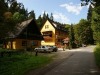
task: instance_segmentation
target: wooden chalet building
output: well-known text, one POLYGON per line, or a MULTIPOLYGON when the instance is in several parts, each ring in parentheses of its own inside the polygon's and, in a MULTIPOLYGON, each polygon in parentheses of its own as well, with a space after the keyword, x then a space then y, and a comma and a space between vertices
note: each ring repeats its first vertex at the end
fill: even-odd
POLYGON ((4 48, 11 49, 22 49, 33 48, 37 46, 41 45, 41 40, 43 40, 43 38, 38 27, 36 23, 33 19, 29 19, 29 20, 23 22, 19 24, 14 28, 16 28, 14 32, 9 32, 9 37, 7 37, 5 43, 4 44, 4 48))
POLYGON ((63 39, 68 38, 68 33, 64 26, 65 25, 62 25, 56 22, 50 20, 46 20, 42 28, 41 27, 41 32, 43 36, 44 40, 42 42, 41 40, 41 45, 55 45, 59 47, 65 46, 62 44, 64 44, 63 41, 63 39))

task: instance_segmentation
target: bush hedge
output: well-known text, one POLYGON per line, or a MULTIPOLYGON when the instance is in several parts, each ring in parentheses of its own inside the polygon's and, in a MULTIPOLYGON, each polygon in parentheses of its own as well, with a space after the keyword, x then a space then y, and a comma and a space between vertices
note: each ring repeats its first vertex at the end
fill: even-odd
POLYGON ((96 60, 96 64, 100 67, 100 45, 97 45, 94 50, 95 60, 96 60))

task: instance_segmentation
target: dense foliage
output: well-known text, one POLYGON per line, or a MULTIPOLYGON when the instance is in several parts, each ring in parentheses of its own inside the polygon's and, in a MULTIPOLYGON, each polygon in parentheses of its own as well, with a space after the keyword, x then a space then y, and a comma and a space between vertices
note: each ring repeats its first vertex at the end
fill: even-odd
POLYGON ((95 41, 95 42, 100 44, 100 0, 80 0, 82 1, 86 1, 84 2, 89 3, 90 1, 91 4, 89 8, 88 14, 87 18, 88 20, 91 24, 91 25, 93 32, 93 37, 95 41), (94 2, 94 3, 93 4, 93 2, 94 2))
POLYGON ((26 14, 27 16, 27 10, 25 9, 23 4, 21 3, 17 3, 17 1, 15 0, 0 0, 0 7, 2 7, 0 11, 0 38, 6 38, 4 37, 8 36, 8 32, 13 31, 14 31, 14 28, 16 24, 22 21, 27 19, 26 14))
POLYGON ((75 43, 74 30, 72 23, 69 29, 69 39, 70 37, 69 46, 70 48, 74 48, 75 47, 75 43))
POLYGON ((100 45, 97 45, 95 48, 94 52, 96 63, 100 68, 100 45))
POLYGON ((93 40, 94 42, 93 37, 91 26, 91 25, 87 20, 81 19, 79 23, 75 26, 75 38, 79 44, 80 46, 80 44, 84 44, 88 45, 89 44, 93 44, 93 40))
POLYGON ((94 40, 97 42, 95 43, 99 43, 100 45, 100 13, 99 9, 100 11, 100 6, 96 6, 94 10, 93 8, 92 17, 92 24, 93 34, 94 40))

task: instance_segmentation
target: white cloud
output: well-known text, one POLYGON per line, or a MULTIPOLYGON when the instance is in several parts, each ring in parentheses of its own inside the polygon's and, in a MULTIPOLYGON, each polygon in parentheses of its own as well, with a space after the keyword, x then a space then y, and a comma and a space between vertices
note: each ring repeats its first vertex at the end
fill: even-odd
POLYGON ((76 4, 76 5, 71 2, 69 3, 68 3, 60 5, 62 7, 66 8, 67 11, 71 13, 75 13, 75 15, 76 15, 80 14, 80 10, 81 11, 83 7, 82 8, 80 4, 76 4))
POLYGON ((61 13, 58 12, 54 12, 53 14, 54 20, 55 20, 61 23, 66 23, 66 24, 70 23, 70 21, 66 16, 61 13))
MULTIPOLYGON (((64 13, 60 13, 55 11, 53 14, 54 20, 58 22, 63 23, 69 24, 70 22, 70 20, 64 15, 62 14, 64 13)), ((43 13, 45 12, 45 14, 49 14, 50 15, 47 11, 42 11, 41 13, 41 17, 43 17, 43 13)))

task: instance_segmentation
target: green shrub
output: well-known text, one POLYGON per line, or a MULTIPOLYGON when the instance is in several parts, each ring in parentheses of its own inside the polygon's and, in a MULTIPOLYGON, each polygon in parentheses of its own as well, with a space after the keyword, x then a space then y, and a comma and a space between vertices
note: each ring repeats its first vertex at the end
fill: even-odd
POLYGON ((94 50, 95 60, 96 60, 96 64, 100 67, 100 45, 97 45, 94 50))
POLYGON ((17 55, 16 54, 11 56, 12 57, 4 57, 0 58, 0 75, 24 75, 24 73, 31 69, 35 69, 40 67, 44 65, 45 64, 49 63, 51 61, 51 57, 46 56, 42 55, 36 56, 30 53, 24 52, 26 53, 22 53, 17 55))

